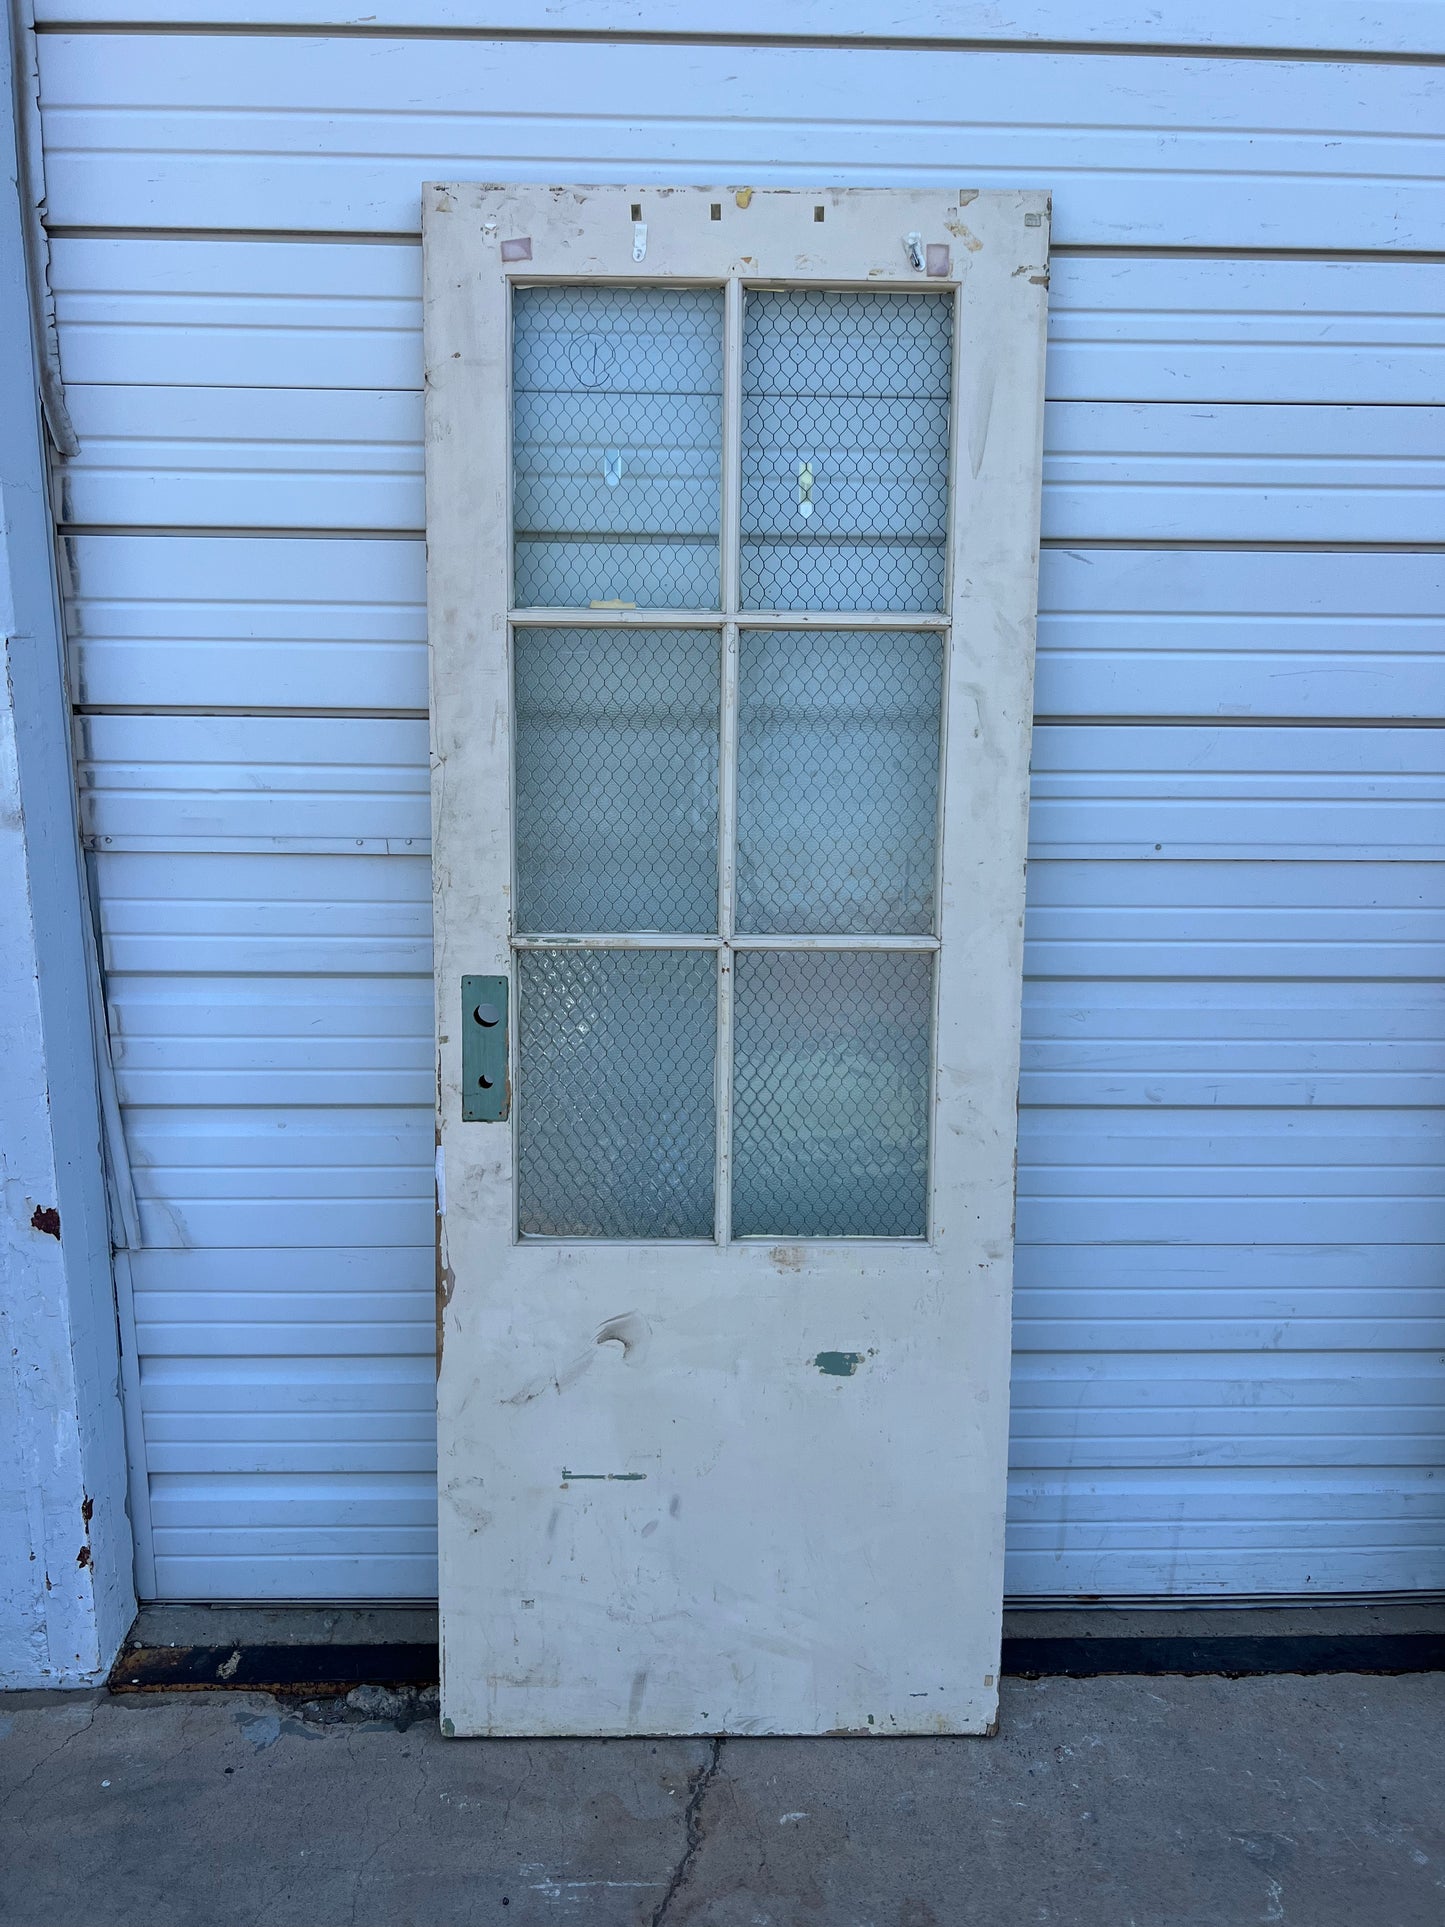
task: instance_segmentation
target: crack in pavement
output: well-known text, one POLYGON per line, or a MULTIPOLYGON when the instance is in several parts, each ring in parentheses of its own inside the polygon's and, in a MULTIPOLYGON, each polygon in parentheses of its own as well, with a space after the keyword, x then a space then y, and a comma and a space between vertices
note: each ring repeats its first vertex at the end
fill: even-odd
POLYGON ((97 1699, 86 1711, 86 1716, 82 1724, 75 1727, 60 1740, 58 1744, 50 1748, 41 1756, 24 1776, 0 1796, 0 1810, 9 1807, 14 1800, 27 1789, 41 1772, 46 1767, 77 1738, 86 1733, 95 1725, 101 1702, 97 1699))
POLYGON ((701 1812, 705 1799, 720 1771, 724 1738, 720 1736, 711 1740, 709 1755, 702 1767, 692 1776, 689 1786, 689 1796, 684 1813, 685 1840, 682 1852, 660 1901, 652 1915, 649 1927, 662 1927, 671 1905, 690 1877, 693 1861, 703 1842, 704 1834, 701 1822, 701 1812))

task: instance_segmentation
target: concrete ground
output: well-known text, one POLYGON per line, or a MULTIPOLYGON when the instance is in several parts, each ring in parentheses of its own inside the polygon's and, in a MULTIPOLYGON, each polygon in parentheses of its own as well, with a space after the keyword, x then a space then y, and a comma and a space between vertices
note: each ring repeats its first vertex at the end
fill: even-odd
POLYGON ((445 1741, 429 1698, 361 1688, 346 1701, 284 1702, 257 1693, 138 1696, 19 1694, 0 1699, 0 1924, 18 1927, 527 1927, 559 1922, 715 1927, 1205 1927, 1440 1927, 1445 1918, 1445 1674, 1005 1680, 1002 1730, 995 1740, 445 1741))

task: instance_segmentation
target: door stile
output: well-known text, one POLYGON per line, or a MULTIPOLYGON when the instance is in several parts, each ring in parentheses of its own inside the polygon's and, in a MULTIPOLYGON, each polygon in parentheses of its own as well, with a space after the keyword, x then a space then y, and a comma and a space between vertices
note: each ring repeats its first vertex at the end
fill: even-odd
POLYGON ((943 1020, 945 982, 949 974, 942 950, 951 703, 955 662, 954 631, 955 585, 959 579, 964 536, 960 466, 961 428, 963 417, 962 380, 966 356, 966 309, 961 287, 954 290, 953 334, 950 379, 948 475, 949 512, 945 547, 939 719, 938 774, 935 802, 933 904, 933 932, 939 954, 935 955, 932 984, 931 1040, 933 1089, 928 1115, 928 1176, 925 1237, 930 1246, 938 1243, 940 1237, 938 1166, 945 1074, 943 1020))

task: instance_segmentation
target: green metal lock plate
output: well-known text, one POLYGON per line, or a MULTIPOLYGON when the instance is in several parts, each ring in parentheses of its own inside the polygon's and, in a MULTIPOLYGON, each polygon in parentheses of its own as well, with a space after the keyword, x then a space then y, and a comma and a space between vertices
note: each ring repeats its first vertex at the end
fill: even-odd
POLYGON ((498 975, 467 975, 462 978, 462 1117, 464 1121, 501 1121, 508 1117, 510 1092, 508 1053, 508 978, 498 975))

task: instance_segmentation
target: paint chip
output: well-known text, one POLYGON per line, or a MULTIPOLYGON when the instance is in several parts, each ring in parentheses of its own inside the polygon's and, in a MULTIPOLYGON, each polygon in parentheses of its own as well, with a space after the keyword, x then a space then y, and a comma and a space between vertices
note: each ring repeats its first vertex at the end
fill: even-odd
POLYGON ((521 237, 501 241, 500 254, 503 261, 532 260, 532 242, 530 237, 521 237))
POLYGON ((825 1375, 848 1377, 854 1375, 863 1360, 863 1354, 858 1352, 823 1351, 815 1356, 813 1362, 819 1371, 825 1375))

